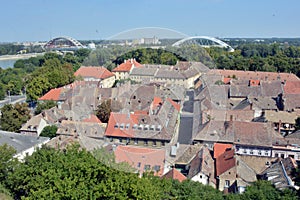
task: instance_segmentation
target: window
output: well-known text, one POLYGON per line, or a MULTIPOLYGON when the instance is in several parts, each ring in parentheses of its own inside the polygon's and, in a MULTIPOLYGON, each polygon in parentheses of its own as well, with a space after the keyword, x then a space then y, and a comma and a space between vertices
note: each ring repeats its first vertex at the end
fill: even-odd
POLYGON ((258 155, 262 155, 262 153, 260 149, 258 152, 258 155))
POLYGON ((230 181, 229 180, 225 180, 225 187, 229 187, 230 185, 230 181))
POLYGON ((156 141, 153 141, 153 146, 156 146, 156 141))
POLYGON ((140 168, 141 164, 141 162, 138 162, 137 165, 138 168, 140 168))
POLYGON ((160 166, 159 165, 155 165, 153 168, 154 171, 156 172, 160 171, 160 166))
POLYGON ((144 140, 144 145, 148 145, 148 140, 144 140))
POLYGON ((151 168, 151 166, 149 165, 145 165, 144 168, 145 172, 146 170, 150 170, 151 168))
POLYGON ((253 155, 253 150, 250 150, 250 154, 253 155))
POLYGON ((265 156, 268 156, 269 155, 268 151, 265 151, 265 156))
POLYGON ((275 153, 275 157, 278 157, 278 153, 275 153))
POLYGON ((119 126, 118 122, 117 124, 115 124, 114 128, 118 128, 119 126))

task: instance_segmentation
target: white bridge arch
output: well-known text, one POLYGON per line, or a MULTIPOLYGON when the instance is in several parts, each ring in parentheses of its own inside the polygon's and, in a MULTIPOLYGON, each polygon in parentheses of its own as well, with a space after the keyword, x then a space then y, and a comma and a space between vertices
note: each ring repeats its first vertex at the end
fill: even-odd
POLYGON ((85 46, 84 46, 78 41, 77 40, 67 36, 59 36, 61 37, 57 37, 53 39, 52 39, 45 44, 44 47, 44 48, 49 49, 76 49, 85 48, 85 46))
MULTIPOLYGON (((190 41, 198 39, 203 39, 211 41, 216 43, 218 45, 212 45, 214 46, 218 46, 224 48, 228 48, 228 50, 232 52, 233 51, 235 50, 228 44, 216 38, 207 36, 193 36, 191 37, 187 37, 176 42, 171 46, 179 46, 184 43, 188 41, 190 41)), ((200 45, 203 46, 211 46, 209 45, 200 45)))

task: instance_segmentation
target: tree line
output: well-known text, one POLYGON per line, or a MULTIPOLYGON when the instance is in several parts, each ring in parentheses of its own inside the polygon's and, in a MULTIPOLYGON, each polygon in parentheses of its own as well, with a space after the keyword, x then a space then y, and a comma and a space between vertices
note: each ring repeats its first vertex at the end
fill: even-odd
POLYGON ((43 147, 24 159, 24 163, 12 158, 15 150, 6 144, 0 147, 1 158, 0 156, 0 195, 4 196, 8 199, 12 198, 17 199, 205 199, 228 200, 267 199, 297 199, 297 194, 290 190, 279 191, 269 182, 263 181, 259 181, 248 187, 243 194, 235 194, 225 195, 218 190, 200 183, 187 180, 180 182, 176 180, 168 179, 164 179, 154 176, 150 173, 145 173, 143 177, 139 178, 137 174, 131 172, 127 172, 117 169, 123 169, 126 165, 113 164, 114 158, 107 159, 106 154, 102 155, 102 150, 96 150, 92 153, 80 148, 76 145, 70 146, 64 150, 58 150, 48 147, 43 147))
POLYGON ((13 68, 4 69, 0 69, 0 100, 4 99, 6 95, 18 95, 26 93, 28 97, 28 100, 35 100, 53 88, 59 87, 74 81, 74 73, 80 66, 83 61, 89 54, 91 50, 85 49, 80 49, 73 54, 69 53, 65 55, 61 55, 54 53, 46 53, 45 55, 26 59, 17 60, 13 68))

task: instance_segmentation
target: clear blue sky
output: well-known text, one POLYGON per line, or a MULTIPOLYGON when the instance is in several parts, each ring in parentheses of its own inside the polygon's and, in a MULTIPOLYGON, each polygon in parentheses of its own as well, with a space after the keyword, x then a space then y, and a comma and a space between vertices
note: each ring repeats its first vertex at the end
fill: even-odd
POLYGON ((203 35, 219 37, 300 37, 300 0, 84 0, 1 0, 0 22, 0 42, 48 40, 57 36, 65 35, 78 39, 104 39, 125 30, 141 27, 162 27, 176 30, 192 36, 197 35, 203 35))

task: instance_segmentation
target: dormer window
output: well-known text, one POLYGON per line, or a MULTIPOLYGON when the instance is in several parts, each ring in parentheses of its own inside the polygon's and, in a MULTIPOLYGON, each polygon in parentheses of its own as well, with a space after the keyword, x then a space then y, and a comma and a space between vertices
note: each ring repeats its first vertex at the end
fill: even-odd
POLYGON ((149 130, 149 125, 145 125, 144 130, 149 130))
POLYGON ((128 125, 127 123, 125 128, 128 130, 130 126, 129 122, 128 125))
POLYGON ((156 127, 156 131, 161 131, 162 128, 161 125, 159 125, 156 127))
POLYGON ((144 126, 145 125, 140 124, 138 127, 138 130, 143 130, 144 126))
POLYGON ((154 131, 155 129, 155 125, 151 125, 150 128, 151 131, 154 131))
POLYGON ((123 130, 125 125, 124 124, 123 122, 120 126, 120 130, 121 128, 123 130))
POLYGON ((117 122, 114 127, 115 129, 119 128, 119 124, 117 122))
POLYGON ((132 128, 134 129, 132 130, 136 130, 138 127, 137 123, 136 125, 135 123, 132 128))

